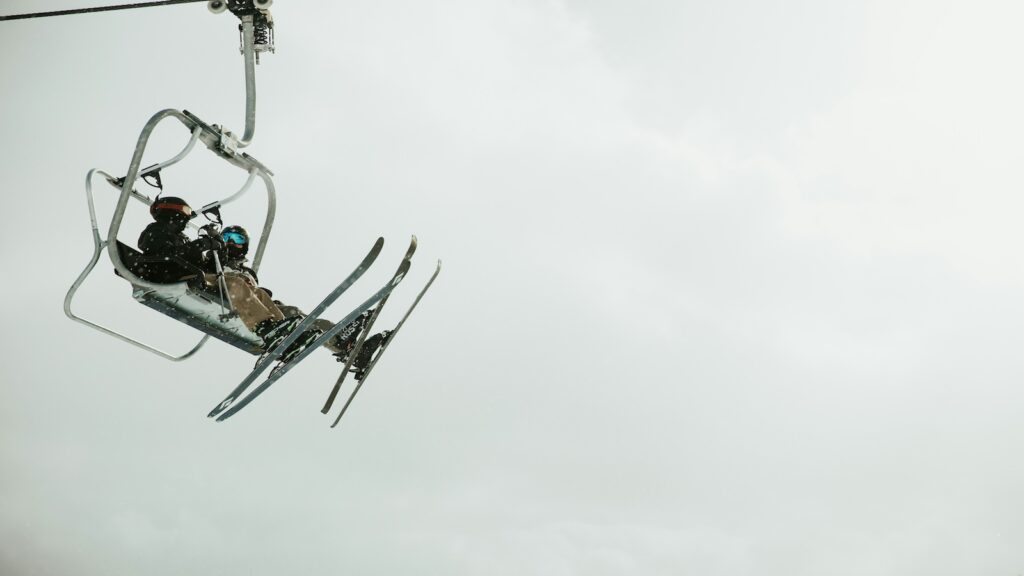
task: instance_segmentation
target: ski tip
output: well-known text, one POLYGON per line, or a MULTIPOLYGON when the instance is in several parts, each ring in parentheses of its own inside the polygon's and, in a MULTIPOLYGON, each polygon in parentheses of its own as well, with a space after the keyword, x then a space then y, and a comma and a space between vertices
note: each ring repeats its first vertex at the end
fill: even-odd
POLYGON ((211 418, 215 417, 222 412, 231 405, 234 401, 234 397, 226 399, 208 413, 207 417, 211 418))
POLYGON ((233 415, 235 412, 235 410, 229 410, 219 415, 216 419, 217 422, 221 422, 233 415))

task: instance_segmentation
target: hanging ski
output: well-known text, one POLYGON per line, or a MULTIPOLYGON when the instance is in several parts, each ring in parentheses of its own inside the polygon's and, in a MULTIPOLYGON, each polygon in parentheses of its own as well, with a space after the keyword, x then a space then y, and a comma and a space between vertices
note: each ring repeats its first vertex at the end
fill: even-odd
POLYGON ((428 281, 421 290, 415 299, 375 356, 367 366, 361 375, 356 375, 357 383, 338 416, 331 427, 336 427, 347 410, 349 406, 377 362, 391 344, 409 316, 437 277, 441 269, 441 262, 439 259, 436 268, 434 272, 428 281))
MULTIPOLYGON (((355 344, 348 354, 342 371, 335 383, 321 412, 327 415, 345 379, 351 368, 353 363, 358 356, 362 349, 366 339, 370 332, 383 307, 387 302, 390 294, 380 301, 374 310, 372 315, 362 328, 355 344)), ((416 250, 417 246, 417 238, 413 236, 402 263, 410 261, 416 250)))

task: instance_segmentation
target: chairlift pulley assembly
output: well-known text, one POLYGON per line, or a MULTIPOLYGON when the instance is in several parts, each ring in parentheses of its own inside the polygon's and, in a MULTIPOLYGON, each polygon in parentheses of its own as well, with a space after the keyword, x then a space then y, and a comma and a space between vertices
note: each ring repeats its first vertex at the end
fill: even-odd
POLYGON ((256 63, 259 64, 259 55, 263 52, 274 53, 274 25, 269 9, 274 0, 210 0, 207 5, 210 11, 217 14, 229 11, 240 19, 239 30, 239 47, 240 53, 245 54, 245 23, 250 23, 253 28, 253 50, 255 54, 256 63))

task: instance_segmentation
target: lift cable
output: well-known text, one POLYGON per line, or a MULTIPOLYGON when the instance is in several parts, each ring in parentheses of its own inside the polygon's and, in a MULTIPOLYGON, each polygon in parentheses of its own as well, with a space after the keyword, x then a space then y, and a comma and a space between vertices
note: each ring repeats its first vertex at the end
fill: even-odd
POLYGON ((69 15, 129 9, 142 8, 200 2, 204 2, 208 0, 158 0, 158 1, 138 3, 86 8, 26 14, 8 15, 0 15, 0 21, 14 20, 69 15))

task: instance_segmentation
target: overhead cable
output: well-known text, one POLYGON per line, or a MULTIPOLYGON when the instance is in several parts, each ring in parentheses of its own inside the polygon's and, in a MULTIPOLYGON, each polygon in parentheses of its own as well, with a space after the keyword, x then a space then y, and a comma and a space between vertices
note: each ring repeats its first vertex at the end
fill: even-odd
POLYGON ((203 2, 208 0, 158 0, 158 1, 139 3, 96 7, 75 9, 35 13, 11 15, 0 15, 0 21, 16 20, 90 13, 97 12, 153 7, 188 3, 203 2))

